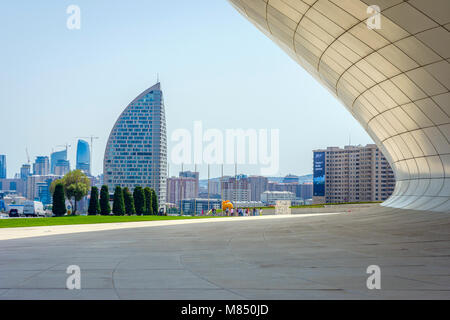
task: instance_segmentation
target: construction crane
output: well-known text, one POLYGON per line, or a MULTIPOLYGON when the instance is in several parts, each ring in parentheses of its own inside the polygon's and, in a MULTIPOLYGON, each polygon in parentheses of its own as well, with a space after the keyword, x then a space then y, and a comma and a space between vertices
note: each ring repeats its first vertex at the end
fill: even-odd
MULTIPOLYGON (((93 147, 93 141, 94 139, 98 139, 100 138, 92 135, 88 137, 76 137, 76 139, 90 139, 90 168, 89 168, 91 172, 92 165, 92 161, 93 147)), ((92 172, 89 173, 92 174, 92 172)))
POLYGON ((26 148, 27 162, 28 165, 30 165, 30 157, 28 151, 28 149, 26 148))
POLYGON ((71 145, 67 143, 64 145, 58 145, 55 147, 65 147, 67 153, 69 147, 71 147, 71 145))

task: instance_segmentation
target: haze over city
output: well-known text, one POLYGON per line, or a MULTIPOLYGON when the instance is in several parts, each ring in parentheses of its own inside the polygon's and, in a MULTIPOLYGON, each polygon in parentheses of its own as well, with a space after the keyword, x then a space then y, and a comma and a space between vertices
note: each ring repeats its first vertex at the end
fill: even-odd
MULTIPOLYGON (((0 103, 4 120, 0 129, 2 153, 7 155, 8 177, 13 177, 27 160, 25 151, 28 147, 32 163, 35 157, 63 149, 62 145, 69 144, 69 160, 74 168, 77 138, 92 135, 100 137, 94 143, 92 171, 94 175, 102 173, 105 145, 115 120, 133 98, 156 82, 158 73, 164 93, 168 132, 168 157, 171 175, 176 175, 181 168, 169 162, 172 146, 171 133, 178 128, 193 130, 194 121, 201 119, 205 129, 279 129, 280 133, 280 177, 290 173, 299 175, 312 173, 312 150, 332 145, 341 146, 348 144, 350 134, 352 144, 365 144, 373 142, 361 127, 333 96, 260 32, 235 11, 225 0, 203 0, 192 3, 174 0, 161 2, 145 1, 122 2, 96 1, 78 1, 81 11, 81 30, 67 30, 66 25, 68 1, 29 2, 18 4, 3 4, 0 16, 0 29, 14 32, 3 32, 4 41, 8 43, 8 48, 0 53, 2 72, 0 76, 0 103)), ((260 174, 260 168, 256 165, 239 166, 239 173, 260 174)), ((207 167, 198 165, 201 179, 207 177, 207 167)), ((211 176, 220 176, 220 166, 211 166, 211 176)), ((234 174, 234 166, 225 165, 225 174, 234 174)), ((194 170, 193 164, 184 168, 194 170)))

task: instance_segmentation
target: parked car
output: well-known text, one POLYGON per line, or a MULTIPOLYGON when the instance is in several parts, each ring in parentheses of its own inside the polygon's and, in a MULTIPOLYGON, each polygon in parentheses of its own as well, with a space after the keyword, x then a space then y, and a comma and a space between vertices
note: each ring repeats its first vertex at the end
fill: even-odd
POLYGON ((36 217, 41 216, 45 217, 46 216, 43 204, 41 203, 43 202, 35 201, 27 201, 24 203, 24 207, 23 214, 27 217, 32 216, 36 217))
POLYGON ((9 217, 19 217, 19 213, 18 209, 10 209, 9 213, 9 217))

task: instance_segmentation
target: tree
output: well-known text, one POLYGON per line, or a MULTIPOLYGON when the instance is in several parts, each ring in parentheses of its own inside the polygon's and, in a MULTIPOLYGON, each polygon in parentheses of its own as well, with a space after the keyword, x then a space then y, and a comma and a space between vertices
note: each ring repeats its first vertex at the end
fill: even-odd
POLYGON ((125 204, 125 213, 129 215, 133 215, 136 214, 134 203, 134 200, 132 195, 127 187, 126 186, 123 190, 123 196, 125 204))
POLYGON ((151 215, 153 214, 152 199, 152 192, 150 188, 149 187, 145 187, 144 189, 145 199, 145 214, 147 215, 151 215))
POLYGON ((141 215, 142 215, 145 213, 146 209, 145 207, 146 203, 145 194, 143 188, 140 186, 136 186, 133 193, 134 202, 136 214, 141 215))
POLYGON ((53 194, 53 202, 52 209, 53 213, 57 216, 62 216, 66 213, 65 198, 64 189, 64 185, 60 182, 55 185, 55 188, 53 194))
POLYGON ((153 214, 158 214, 158 200, 157 195, 154 189, 152 189, 152 208, 153 214))
POLYGON ((98 196, 98 188, 94 186, 91 189, 90 199, 89 203, 88 212, 89 215, 95 215, 100 213, 100 206, 98 196))
POLYGON ((77 202, 81 200, 85 196, 88 194, 90 186, 90 181, 88 177, 80 170, 75 170, 68 173, 61 179, 53 181, 51 187, 51 191, 55 190, 58 183, 62 183, 64 188, 65 195, 70 202, 73 208, 72 214, 76 215, 77 207, 77 202), (71 201, 73 197, 74 202, 71 201))
POLYGON ((113 214, 116 215, 124 215, 125 213, 125 207, 124 198, 123 194, 122 189, 120 186, 116 186, 114 194, 113 207, 113 214))
POLYGON ((107 185, 103 185, 101 189, 100 196, 100 214, 103 215, 109 215, 111 211, 111 209, 109 201, 110 199, 108 187, 107 185))

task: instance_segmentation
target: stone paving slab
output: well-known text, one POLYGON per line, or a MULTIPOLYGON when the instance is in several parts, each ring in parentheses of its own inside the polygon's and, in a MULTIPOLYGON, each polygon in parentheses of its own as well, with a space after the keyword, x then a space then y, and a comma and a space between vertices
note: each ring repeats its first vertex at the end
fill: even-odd
MULTIPOLYGON (((44 226, 32 227, 0 228, 0 240, 5 240, 25 238, 57 235, 75 233, 99 231, 127 229, 132 228, 141 228, 190 224, 195 224, 206 223, 210 224, 214 222, 241 222, 251 220, 260 220, 283 219, 302 218, 314 216, 326 216, 330 215, 341 214, 340 212, 328 212, 326 213, 322 213, 287 215, 274 215, 258 216, 234 217, 195 219, 166 220, 158 221, 127 222, 117 223, 105 223, 91 224, 69 225, 44 226)), ((126 242, 128 240, 122 240, 118 244, 126 242)))
POLYGON ((12 235, 14 239, 0 240, 0 299, 450 299, 450 214, 404 211, 381 208, 342 214, 283 217, 248 217, 223 221, 219 219, 203 220, 199 223, 185 223, 130 227, 114 227, 110 229, 90 229, 64 228, 51 235, 38 236, 38 232, 29 237, 16 238, 25 231, 12 235), (66 267, 73 264, 80 266, 82 290, 66 290, 65 286, 67 277, 66 267), (369 290, 366 285, 367 275, 366 270, 369 265, 378 265, 381 269, 381 290, 369 290))

